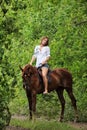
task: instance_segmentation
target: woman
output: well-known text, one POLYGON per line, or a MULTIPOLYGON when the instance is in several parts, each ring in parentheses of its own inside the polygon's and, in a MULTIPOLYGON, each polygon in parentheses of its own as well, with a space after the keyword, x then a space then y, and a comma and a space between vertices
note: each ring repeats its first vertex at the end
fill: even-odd
POLYGON ((30 64, 31 66, 32 64, 35 60, 36 58, 36 65, 37 69, 39 67, 41 67, 42 71, 42 75, 44 84, 45 90, 43 93, 43 94, 47 94, 48 92, 48 82, 47 75, 49 67, 48 64, 47 64, 50 58, 50 49, 48 45, 49 41, 48 37, 43 37, 41 40, 41 41, 40 45, 36 46, 34 52, 34 56, 33 54, 30 64))

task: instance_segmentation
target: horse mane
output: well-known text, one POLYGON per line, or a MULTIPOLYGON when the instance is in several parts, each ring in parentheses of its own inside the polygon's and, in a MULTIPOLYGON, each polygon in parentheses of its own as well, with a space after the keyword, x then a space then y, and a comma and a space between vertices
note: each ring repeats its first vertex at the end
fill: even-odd
POLYGON ((29 64, 28 64, 24 66, 23 71, 28 71, 33 74, 37 73, 37 68, 29 64))

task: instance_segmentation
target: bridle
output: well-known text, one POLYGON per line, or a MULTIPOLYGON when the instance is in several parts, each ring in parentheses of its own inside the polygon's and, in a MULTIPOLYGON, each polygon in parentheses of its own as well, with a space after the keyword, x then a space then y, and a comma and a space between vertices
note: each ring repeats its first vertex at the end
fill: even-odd
POLYGON ((22 75, 23 83, 23 87, 26 89, 30 89, 29 85, 30 86, 31 86, 33 82, 33 80, 32 82, 33 77, 37 76, 38 78, 38 72, 34 74, 35 73, 24 72, 24 69, 22 73, 24 73, 22 75))

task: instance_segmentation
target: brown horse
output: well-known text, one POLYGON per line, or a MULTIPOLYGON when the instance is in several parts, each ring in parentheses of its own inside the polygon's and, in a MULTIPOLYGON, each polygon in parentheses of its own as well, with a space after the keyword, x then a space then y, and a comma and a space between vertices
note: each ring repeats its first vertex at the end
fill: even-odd
MULTIPOLYGON (((75 120, 73 121, 77 121, 78 116, 77 111, 76 100, 73 94, 72 87, 72 76, 70 72, 66 69, 62 68, 58 68, 56 69, 55 69, 49 73, 49 79, 50 81, 48 83, 48 92, 50 92, 54 90, 56 91, 58 96, 61 103, 61 110, 60 121, 62 121, 64 117, 65 100, 64 99, 63 93, 64 89, 66 90, 72 102, 73 108, 74 106, 75 114, 75 120)), ((22 72, 23 83, 23 87, 25 88, 29 104, 30 115, 30 119, 32 119, 32 114, 35 113, 36 109, 36 95, 42 93, 43 93, 44 89, 44 86, 42 81, 40 77, 40 75, 36 67, 34 67, 29 64, 28 64, 23 68, 21 68, 22 72)))

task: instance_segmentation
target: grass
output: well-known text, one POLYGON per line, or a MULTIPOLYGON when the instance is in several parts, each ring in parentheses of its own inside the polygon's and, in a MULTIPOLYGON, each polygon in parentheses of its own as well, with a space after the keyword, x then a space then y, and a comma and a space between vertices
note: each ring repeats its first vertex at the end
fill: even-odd
POLYGON ((44 120, 40 120, 30 121, 28 119, 22 120, 16 119, 12 119, 10 123, 10 125, 24 128, 32 130, 78 130, 80 129, 73 128, 69 125, 65 123, 60 123, 56 121, 47 121, 43 119, 44 120))

